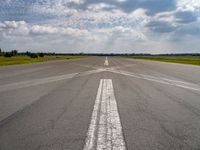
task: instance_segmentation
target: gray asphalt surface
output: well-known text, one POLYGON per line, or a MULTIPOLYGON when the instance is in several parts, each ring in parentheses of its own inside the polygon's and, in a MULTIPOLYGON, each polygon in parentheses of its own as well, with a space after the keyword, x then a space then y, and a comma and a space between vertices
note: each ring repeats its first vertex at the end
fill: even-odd
POLYGON ((72 60, 54 61, 34 64, 0 67, 0 150, 82 150, 84 146, 99 84, 101 79, 112 79, 115 97, 117 102, 125 143, 128 150, 200 150, 200 67, 196 66, 168 63, 138 60, 124 58, 108 57, 109 66, 104 66, 105 57, 92 57, 82 59, 72 60))

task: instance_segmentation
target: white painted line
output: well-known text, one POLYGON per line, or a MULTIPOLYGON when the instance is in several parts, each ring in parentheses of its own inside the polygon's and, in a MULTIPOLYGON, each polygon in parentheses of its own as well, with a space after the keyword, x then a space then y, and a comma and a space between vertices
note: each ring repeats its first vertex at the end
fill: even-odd
POLYGON ((11 90, 22 88, 38 85, 44 84, 52 82, 54 82, 58 81, 72 78, 78 74, 79 73, 72 73, 74 74, 69 74, 65 75, 55 76, 43 78, 30 80, 26 81, 17 82, 13 83, 0 86, 0 92, 11 90))
POLYGON ((79 74, 75 76, 78 77, 79 77, 88 75, 101 72, 105 70, 101 69, 97 69, 95 70, 94 70, 82 72, 79 74))
POLYGON ((149 75, 141 74, 136 74, 138 75, 146 78, 157 79, 164 80, 162 81, 168 82, 172 84, 178 84, 191 86, 195 87, 196 85, 198 88, 199 85, 192 83, 181 81, 179 80, 169 79, 161 77, 157 77, 149 75))
POLYGON ((165 78, 160 78, 167 81, 172 82, 180 83, 193 86, 197 86, 197 84, 186 82, 178 80, 174 80, 165 78))
POLYGON ((106 57, 104 64, 104 66, 109 66, 108 58, 106 57))
POLYGON ((103 80, 100 80, 100 82, 96 98, 95 103, 93 110, 92 116, 90 124, 88 131, 88 132, 85 145, 84 148, 84 150, 93 150, 95 145, 95 139, 96 141, 95 133, 97 129, 97 124, 98 116, 100 101, 102 90, 102 88, 103 80))
POLYGON ((120 71, 114 70, 107 70, 114 73, 118 73, 119 74, 128 76, 137 78, 147 80, 152 81, 163 84, 175 86, 187 89, 196 91, 200 91, 200 86, 195 84, 192 84, 192 83, 189 85, 181 84, 181 82, 170 82, 165 79, 166 80, 162 80, 162 78, 150 76, 149 77, 142 74, 135 74, 130 72, 124 71, 122 71, 118 70, 120 71))
POLYGON ((73 63, 73 65, 77 65, 82 67, 96 69, 103 69, 103 67, 97 66, 97 67, 90 65, 84 65, 76 63, 73 63))
POLYGON ((100 83, 94 107, 90 124, 88 131, 88 132, 85 145, 83 150, 126 150, 126 148, 122 132, 122 128, 118 111, 117 104, 116 100, 115 99, 113 87, 111 79, 101 79, 100 83))
POLYGON ((125 144, 122 132, 122 128, 118 111, 117 104, 115 99, 113 87, 111 79, 104 79, 103 89, 102 94, 101 111, 100 115, 99 128, 97 144, 97 150, 103 150, 101 149, 112 150, 125 150, 125 144))
POLYGON ((9 91, 9 90, 13 90, 21 88, 25 88, 28 87, 33 86, 55 82, 59 81, 73 78, 78 77, 85 76, 91 74, 102 72, 102 70, 101 69, 97 69, 95 70, 87 71, 79 73, 65 74, 66 75, 53 76, 44 78, 36 79, 25 81, 17 82, 9 84, 1 85, 0 86, 0 92, 9 91))

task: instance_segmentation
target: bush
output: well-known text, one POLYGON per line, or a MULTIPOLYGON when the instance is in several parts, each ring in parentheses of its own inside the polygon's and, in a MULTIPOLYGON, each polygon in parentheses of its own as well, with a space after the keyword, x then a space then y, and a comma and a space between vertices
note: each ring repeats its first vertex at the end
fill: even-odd
POLYGON ((44 57, 44 53, 38 53, 39 58, 40 57, 44 57))
POLYGON ((28 51, 26 51, 25 54, 26 55, 30 57, 31 58, 38 58, 38 55, 36 53, 32 53, 28 51))
POLYGON ((30 53, 29 56, 29 57, 34 58, 38 58, 38 55, 34 53, 30 53))
POLYGON ((25 55, 30 56, 31 53, 28 51, 27 52, 26 50, 25 55))
POLYGON ((4 55, 4 57, 12 57, 12 54, 9 52, 5 52, 4 55))

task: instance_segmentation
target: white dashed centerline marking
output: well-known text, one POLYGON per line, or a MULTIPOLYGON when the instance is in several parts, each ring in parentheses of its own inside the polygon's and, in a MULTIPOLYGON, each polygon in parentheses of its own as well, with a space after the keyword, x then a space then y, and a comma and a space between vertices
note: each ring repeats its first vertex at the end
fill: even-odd
POLYGON ((104 66, 109 66, 108 58, 106 57, 104 64, 104 66))
POLYGON ((117 104, 117 103, 115 99, 112 81, 111 79, 101 79, 98 90, 94 107, 90 124, 88 131, 85 145, 83 150, 126 150, 126 148, 122 132, 122 128, 118 111, 117 104))

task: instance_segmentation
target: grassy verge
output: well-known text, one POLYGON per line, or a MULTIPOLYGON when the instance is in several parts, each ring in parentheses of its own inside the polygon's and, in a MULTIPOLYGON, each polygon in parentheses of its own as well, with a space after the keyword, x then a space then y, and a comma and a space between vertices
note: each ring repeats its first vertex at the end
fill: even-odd
POLYGON ((178 63, 185 64, 200 65, 200 57, 198 56, 128 56, 128 58, 140 59, 149 60, 158 61, 167 62, 178 63))
POLYGON ((43 62, 53 60, 71 59, 84 58, 85 58, 89 56, 80 56, 76 55, 78 56, 48 56, 35 58, 31 58, 27 56, 17 56, 8 58, 1 56, 0 57, 0 66, 12 65, 21 64, 26 64, 39 62, 43 62))

